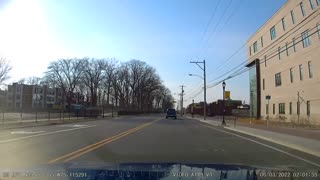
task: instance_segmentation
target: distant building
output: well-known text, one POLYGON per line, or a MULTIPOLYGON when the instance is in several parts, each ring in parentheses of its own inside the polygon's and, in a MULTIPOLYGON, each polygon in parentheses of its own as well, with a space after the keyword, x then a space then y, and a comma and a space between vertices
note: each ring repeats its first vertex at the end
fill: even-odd
POLYGON ((18 109, 36 109, 34 108, 41 109, 45 109, 49 108, 50 109, 58 106, 59 107, 61 108, 65 106, 62 90, 58 88, 50 88, 46 86, 32 85, 13 83, 13 84, 8 86, 7 99, 7 104, 6 104, 8 108, 17 110, 18 109))
POLYGON ((250 86, 250 98, 251 116, 266 119, 267 116, 277 119, 281 118, 289 122, 295 122, 308 120, 320 124, 320 63, 319 59, 320 53, 320 0, 289 0, 247 41, 248 53, 249 59, 247 67, 251 68, 249 72, 250 86), (270 96, 270 101, 266 98, 270 96))
POLYGON ((209 108, 208 115, 214 116, 217 115, 223 115, 223 109, 225 110, 224 115, 232 115, 232 110, 237 108, 242 105, 242 101, 240 100, 225 100, 224 105, 223 104, 223 100, 218 100, 215 102, 213 102, 209 104, 209 108))
POLYGON ((7 102, 7 91, 5 90, 1 90, 0 88, 0 109, 2 109, 6 108, 7 102))
MULTIPOLYGON (((207 115, 212 116, 219 115, 223 115, 223 100, 216 100, 218 101, 207 104, 206 108, 207 115)), ((225 115, 232 115, 232 109, 237 109, 237 107, 242 105, 242 101, 240 100, 225 100, 225 105, 224 107, 225 111, 225 115)), ((187 113, 193 114, 191 113, 193 112, 194 114, 203 115, 204 111, 204 102, 200 102, 200 103, 189 104, 187 108, 187 113)))

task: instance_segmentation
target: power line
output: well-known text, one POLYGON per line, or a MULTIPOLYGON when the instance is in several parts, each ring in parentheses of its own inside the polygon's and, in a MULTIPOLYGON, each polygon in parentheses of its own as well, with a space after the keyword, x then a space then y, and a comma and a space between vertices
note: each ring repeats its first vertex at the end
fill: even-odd
MULTIPOLYGON (((261 54, 262 54, 262 52, 266 53, 272 50, 276 45, 270 48, 268 48, 277 42, 279 42, 276 44, 283 42, 287 37, 296 32, 307 23, 309 22, 316 17, 314 17, 305 23, 304 25, 297 29, 286 37, 286 38, 281 38, 283 37, 296 28, 308 19, 308 17, 309 17, 315 14, 318 10, 317 10, 312 13, 306 18, 299 23, 294 27, 281 36, 262 50, 252 56, 251 59, 253 59, 261 54)), ((249 61, 246 58, 245 61, 240 64, 236 67, 230 70, 222 75, 208 82, 211 82, 220 78, 231 72, 236 69, 239 68, 239 69, 235 71, 232 75, 228 76, 225 80, 232 78, 245 72, 251 69, 252 68, 246 69, 248 68, 244 67, 241 66, 249 61)), ((223 64, 218 67, 220 67, 225 63, 228 61, 243 48, 246 44, 247 43, 245 43, 234 53, 228 58, 227 58, 223 64)), ((213 87, 222 82, 224 81, 222 80, 212 85, 206 86, 209 88, 213 87)), ((202 89, 199 93, 195 94, 195 96, 199 95, 202 91, 202 89)), ((272 54, 278 51, 274 51, 272 54)), ((319 15, 318 13, 316 16, 319 15)), ((280 21, 276 22, 279 23, 280 21)), ((298 44, 300 42, 299 40, 298 44)), ((264 62, 263 60, 262 63, 264 62)))
MULTIPOLYGON (((243 44, 240 48, 235 51, 237 52, 235 52, 229 57, 221 64, 220 64, 217 68, 218 71, 219 69, 220 68, 234 56, 239 52, 240 52, 240 50, 244 48, 246 46, 246 42, 245 44, 243 44)), ((212 72, 207 75, 209 75, 213 74, 213 72, 212 72)))
MULTIPOLYGON (((242 74, 242 73, 246 72, 255 67, 256 66, 252 66, 252 67, 242 70, 242 71, 232 75, 222 80, 217 82, 212 85, 207 86, 207 88, 211 88, 221 83, 222 82, 235 77, 242 74)), ((270 60, 275 57, 278 56, 278 53, 268 57, 268 59, 266 59, 260 62, 260 64, 266 63, 265 62, 270 60)), ((298 43, 292 44, 292 45, 288 47, 288 49, 303 41, 305 39, 302 39, 297 42, 298 43)), ((312 33, 307 37, 309 37, 317 33, 318 33, 319 30, 316 31, 312 33)), ((318 27, 315 27, 310 30, 312 30, 318 27)), ((279 72, 283 72, 287 70, 287 69, 285 70, 279 72)), ((285 51, 280 51, 280 53, 283 52, 285 51)))
POLYGON ((219 0, 219 1, 215 7, 211 16, 207 25, 203 34, 200 42, 202 43, 203 40, 207 32, 212 21, 214 16, 215 16, 217 8, 222 0, 219 0))
MULTIPOLYGON (((300 22, 294 27, 289 30, 273 42, 266 47, 264 48, 260 51, 252 56, 251 59, 253 59, 260 55, 263 51, 265 53, 272 50, 276 45, 270 48, 269 47, 274 44, 278 41, 280 42, 276 44, 278 44, 284 41, 287 38, 281 38, 283 37, 300 25, 308 19, 308 17, 310 17, 316 13, 320 9, 317 9, 306 17, 305 19, 300 22)), ((208 82, 211 82, 222 77, 223 76, 231 72, 236 69, 237 69, 237 67, 235 68, 234 68, 223 75, 220 76, 208 82)), ((290 34, 287 37, 291 35, 300 29, 301 27, 300 27, 290 34)), ((302 27, 306 24, 307 23, 314 19, 318 14, 316 16, 306 22, 302 27)), ((244 59, 244 62, 239 65, 238 66, 238 67, 244 64, 246 61, 247 63, 247 59, 244 59)), ((246 44, 246 42, 241 48, 237 50, 237 52, 241 50, 246 44)), ((228 60, 231 59, 232 56, 228 58, 228 60)), ((276 22, 279 23, 280 21, 276 22)), ((233 53, 236 54, 238 53, 233 53)), ((212 74, 211 72, 210 74, 212 74)))
MULTIPOLYGON (((224 16, 226 12, 229 8, 229 7, 231 4, 233 0, 231 0, 228 5, 227 8, 226 7, 222 15, 218 21, 215 25, 213 30, 209 36, 209 37, 205 43, 204 43, 203 47, 204 49, 206 45, 210 39, 213 34, 213 33, 216 29, 220 23, 220 22, 224 16)), ((205 32, 202 37, 201 42, 202 43, 204 37, 208 30, 212 20, 213 20, 214 15, 215 17, 217 7, 220 5, 221 0, 219 0, 219 2, 217 4, 214 9, 215 9, 207 25, 205 32)), ((202 52, 201 49, 203 48, 200 48, 200 53, 198 57, 198 60, 202 52)))
POLYGON ((219 19, 217 23, 216 24, 216 25, 213 30, 213 32, 212 30, 205 44, 206 45, 207 45, 207 46, 205 46, 204 45, 204 50, 200 52, 202 53, 199 55, 201 55, 206 52, 206 51, 208 48, 208 44, 209 41, 219 25, 221 20, 222 20, 225 14, 229 8, 233 0, 230 0, 229 3, 225 9, 222 15, 219 19))
MULTIPOLYGON (((252 56, 251 59, 255 59, 257 56, 261 56, 262 51, 264 53, 270 52, 269 51, 273 50, 274 47, 278 44, 284 41, 288 37, 299 30, 309 22, 318 16, 320 13, 317 14, 317 15, 306 22, 305 21, 307 18, 302 21, 296 26, 289 30, 288 31, 266 47, 252 56), (303 24, 301 23, 305 22, 305 24, 299 28, 294 31, 286 37, 284 39, 283 37, 289 33, 289 32, 293 30, 301 24, 303 24), (274 43, 275 45, 273 47, 269 48, 270 45, 271 47, 274 43), (278 41, 279 41, 276 45, 275 43, 278 41)), ((236 69, 240 67, 241 68, 236 71, 238 71, 244 68, 241 66, 249 61, 246 58, 245 61, 240 64, 234 68, 230 70, 222 75, 221 75, 213 80, 209 81, 209 83, 222 77, 236 69)), ((309 15, 309 17, 315 14, 315 12, 319 11, 319 9, 309 15)), ((272 54, 275 52, 279 51, 276 49, 272 54)), ((264 54, 262 54, 262 55, 266 55, 264 54)), ((301 36, 296 36, 299 37, 301 36)))

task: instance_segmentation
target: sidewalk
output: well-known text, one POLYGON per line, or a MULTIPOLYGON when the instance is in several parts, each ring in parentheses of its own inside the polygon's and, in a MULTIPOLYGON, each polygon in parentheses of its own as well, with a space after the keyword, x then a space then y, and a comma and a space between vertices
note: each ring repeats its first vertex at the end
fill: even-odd
MULTIPOLYGON (((309 129, 297 128, 279 127, 271 126, 267 127, 266 125, 260 124, 253 124, 241 122, 234 124, 234 120, 226 120, 227 125, 223 128, 230 130, 242 133, 256 137, 265 140, 282 145, 301 151, 320 157, 320 129, 309 129)), ((221 124, 222 120, 214 117, 207 117, 205 121, 203 118, 204 117, 196 116, 193 118, 190 116, 185 116, 191 119, 195 119, 205 123, 211 124, 215 126, 222 126, 221 124)))

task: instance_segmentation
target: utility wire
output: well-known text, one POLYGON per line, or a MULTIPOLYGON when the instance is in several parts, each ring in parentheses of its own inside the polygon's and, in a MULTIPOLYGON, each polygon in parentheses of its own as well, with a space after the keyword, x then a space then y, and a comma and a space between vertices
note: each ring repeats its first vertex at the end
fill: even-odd
MULTIPOLYGON (((254 59, 258 57, 256 56, 260 56, 264 55, 268 52, 272 50, 273 50, 274 47, 285 40, 288 37, 294 33, 301 29, 301 27, 305 26, 306 24, 307 23, 311 21, 319 15, 320 14, 319 12, 316 16, 306 22, 304 25, 297 29, 287 36, 287 37, 283 38, 286 35, 296 27, 303 23, 307 19, 305 19, 298 24, 298 25, 293 28, 289 30, 288 31, 266 47, 252 56, 251 59, 254 59), (275 44, 278 40, 279 42, 276 44, 275 44), (269 46, 272 46, 270 49, 269 46), (261 55, 261 53, 265 53, 263 54, 261 55), (280 40, 281 38, 281 42, 280 40)), ((241 63, 232 69, 216 78, 210 81, 208 81, 209 83, 218 79, 226 75, 236 69, 240 67, 240 69, 243 68, 242 65, 247 63, 248 61, 246 58, 245 61, 241 63)), ((315 12, 319 11, 319 9, 308 15, 311 16, 315 14, 315 12)), ((278 49, 277 49, 273 52, 269 54, 273 54, 274 52, 278 52, 278 49)), ((301 37, 299 36, 298 36, 294 38, 301 37)), ((283 52, 282 50, 281 52, 283 52)))
MULTIPOLYGON (((212 30, 205 44, 204 49, 205 50, 201 51, 200 56, 207 51, 209 47, 208 44, 208 43, 211 38, 213 34, 216 30, 220 23, 220 22, 223 18, 225 14, 229 8, 233 0, 231 0, 227 6, 224 10, 224 11, 220 17, 217 23, 216 24, 216 25, 213 30, 213 32, 212 30)), ((199 60, 199 57, 198 58, 199 60)))
POLYGON ((207 34, 207 32, 212 21, 214 16, 215 16, 217 8, 222 0, 219 0, 219 1, 215 7, 211 16, 207 25, 203 34, 200 42, 202 43, 206 34, 207 34))
MULTIPOLYGON (((221 83, 222 82, 235 77, 244 73, 245 72, 246 72, 255 67, 256 66, 250 66, 252 67, 243 70, 224 79, 217 82, 212 85, 207 86, 207 88, 211 88, 221 83)), ((278 53, 268 57, 268 59, 266 59, 260 62, 260 64, 266 63, 265 62, 270 60, 279 55, 278 54, 278 53)), ((300 40, 296 43, 289 46, 288 45, 288 49, 303 41, 305 39, 302 39, 300 40)), ((319 32, 319 30, 316 31, 312 33, 307 37, 309 37, 319 32)), ((316 28, 318 27, 314 27, 313 29, 312 27, 312 30, 316 28)), ((287 69, 285 70, 279 72, 283 72, 287 70, 287 69)), ((283 52, 285 51, 282 51, 279 53, 283 52)), ((296 67, 295 65, 294 67, 296 67)))
MULTIPOLYGON (((259 57, 262 52, 264 52, 265 53, 272 50, 275 46, 281 42, 283 42, 286 38, 282 38, 284 36, 304 22, 310 17, 316 13, 320 9, 317 9, 306 17, 305 19, 300 22, 294 27, 289 30, 273 42, 266 47, 263 48, 263 49, 252 56, 251 59, 255 59, 258 55, 259 57), (278 41, 280 41, 280 42, 273 46, 273 47, 270 48, 268 47, 276 43, 278 41), (281 41, 279 40, 281 39, 281 41)), ((242 45, 237 51, 240 51, 246 44, 246 43, 242 45)), ((287 37, 299 30, 300 30, 301 27, 300 27, 289 35, 287 37)), ((307 23, 317 17, 313 17, 313 18, 307 21, 302 27, 307 23)), ((220 78, 222 76, 220 76, 212 80, 208 82, 211 82, 215 80, 220 78)), ((226 60, 224 61, 227 61, 232 58, 233 55, 226 60)), ((282 21, 280 19, 276 24, 282 21)), ((229 72, 237 68, 233 68, 232 70, 228 71, 229 72)), ((241 64, 237 66, 240 66, 244 63, 241 63, 241 64)), ((245 60, 246 63, 247 61, 247 59, 243 59, 245 60)), ((212 72, 208 74, 212 74, 214 72, 212 72)), ((318 14, 316 16, 320 14, 318 12, 318 14)), ((234 53, 234 55, 236 54, 238 53, 234 53)), ((224 73, 227 74, 229 73, 224 73)))

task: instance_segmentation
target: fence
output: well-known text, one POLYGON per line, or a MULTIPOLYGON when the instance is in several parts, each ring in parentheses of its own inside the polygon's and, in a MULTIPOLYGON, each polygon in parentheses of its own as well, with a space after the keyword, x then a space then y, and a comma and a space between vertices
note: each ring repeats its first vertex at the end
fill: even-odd
POLYGON ((105 109, 97 108, 87 108, 89 109, 74 110, 69 112, 68 110, 39 110, 35 111, 35 110, 22 111, 4 110, 0 110, 0 120, 2 123, 13 122, 31 122, 29 121, 35 122, 42 121, 59 120, 61 121, 75 119, 95 118, 99 118, 111 116, 117 116, 117 109, 108 109, 110 108, 105 109))

